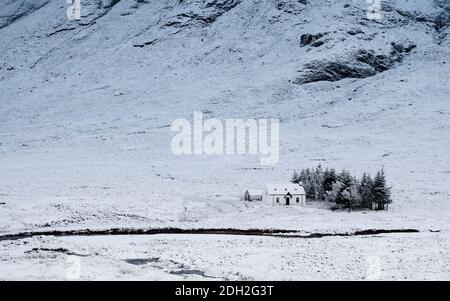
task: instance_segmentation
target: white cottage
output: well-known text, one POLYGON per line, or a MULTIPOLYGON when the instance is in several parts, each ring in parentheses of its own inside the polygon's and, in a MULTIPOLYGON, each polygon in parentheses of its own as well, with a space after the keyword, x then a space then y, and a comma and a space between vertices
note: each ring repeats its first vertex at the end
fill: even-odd
POLYGON ((244 195, 244 200, 247 201, 262 201, 263 197, 263 192, 260 190, 250 189, 246 191, 244 195))
POLYGON ((265 196, 265 200, 268 204, 277 205, 297 205, 304 206, 306 199, 306 195, 303 187, 298 184, 294 184, 290 183, 285 184, 281 183, 282 184, 267 184, 267 187, 265 196))

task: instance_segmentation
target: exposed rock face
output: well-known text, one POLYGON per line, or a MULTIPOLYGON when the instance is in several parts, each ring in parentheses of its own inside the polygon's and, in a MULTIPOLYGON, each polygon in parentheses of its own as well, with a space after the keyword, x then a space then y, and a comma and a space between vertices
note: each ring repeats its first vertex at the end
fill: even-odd
POLYGON ((322 32, 324 33, 310 34, 305 34, 301 35, 300 40, 300 46, 303 47, 309 45, 314 47, 318 47, 324 44, 325 42, 326 41, 320 39, 328 34, 328 32, 322 32))
POLYGON ((47 4, 51 0, 3 0, 8 2, 2 7, 2 11, 0 13, 0 29, 7 26, 20 18, 25 16, 41 8, 47 4))
POLYGON ((364 34, 364 31, 359 28, 354 28, 347 31, 348 34, 354 36, 352 35, 364 34))
POLYGON ((191 1, 181 0, 177 3, 181 8, 182 12, 181 12, 167 19, 163 26, 170 27, 180 28, 192 25, 199 25, 204 26, 208 25, 212 23, 219 17, 226 12, 227 12, 239 4, 242 0, 217 0, 201 1, 191 1), (195 11, 191 10, 192 6, 197 8, 195 11))
POLYGON ((293 14, 297 14, 301 13, 304 9, 307 2, 306 0, 289 1, 285 1, 279 0, 277 2, 276 0, 276 5, 277 9, 286 13, 293 14))
POLYGON ((366 78, 388 70, 394 67, 396 63, 400 63, 406 54, 410 53, 417 46, 412 43, 406 43, 392 42, 390 54, 377 54, 372 50, 367 50, 361 49, 352 54, 348 57, 331 60, 314 61, 305 65, 301 76, 292 82, 298 84, 303 84, 324 81, 338 81, 347 78, 366 78))

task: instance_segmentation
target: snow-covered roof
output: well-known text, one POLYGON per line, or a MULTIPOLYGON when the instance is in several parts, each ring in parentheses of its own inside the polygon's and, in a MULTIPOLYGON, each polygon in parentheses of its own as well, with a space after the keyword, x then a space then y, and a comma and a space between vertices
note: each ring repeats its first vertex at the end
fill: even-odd
POLYGON ((246 190, 248 191, 249 195, 254 196, 261 196, 263 195, 263 191, 261 190, 251 189, 246 190))
POLYGON ((279 183, 275 184, 267 184, 267 192, 269 195, 272 194, 287 194, 288 192, 291 194, 305 194, 304 188, 298 184, 286 183, 279 183))

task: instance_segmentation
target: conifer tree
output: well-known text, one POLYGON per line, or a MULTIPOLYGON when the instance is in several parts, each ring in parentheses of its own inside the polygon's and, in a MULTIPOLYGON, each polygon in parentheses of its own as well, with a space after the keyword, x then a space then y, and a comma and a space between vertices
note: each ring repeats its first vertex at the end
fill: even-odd
POLYGON ((292 183, 296 183, 296 184, 300 182, 300 177, 296 170, 295 169, 292 177, 291 180, 292 183))
POLYGON ((307 168, 304 173, 304 178, 302 179, 304 190, 305 188, 306 198, 308 198, 310 200, 314 200, 315 198, 315 192, 313 180, 313 176, 310 169, 308 168, 307 168))
POLYGON ((322 200, 324 197, 323 184, 324 174, 321 165, 318 165, 316 169, 314 170, 313 179, 314 195, 316 200, 322 200))
POLYGON ((361 197, 361 203, 362 207, 368 208, 372 209, 372 200, 373 202, 372 187, 373 183, 372 179, 369 174, 363 173, 359 187, 359 193, 361 197))
POLYGON ((349 193, 352 183, 353 183, 353 179, 349 172, 348 172, 344 170, 338 175, 338 179, 337 183, 339 184, 339 189, 336 195, 336 201, 335 199, 336 204, 340 205, 345 207, 349 200, 349 193))
POLYGON ((333 169, 330 170, 327 168, 324 173, 322 188, 322 189, 324 192, 324 194, 332 190, 333 189, 333 185, 337 180, 337 178, 335 170, 333 169))
POLYGON ((389 204, 392 203, 390 187, 387 187, 386 183, 386 179, 383 168, 381 171, 378 171, 373 181, 372 187, 371 191, 372 191, 373 200, 376 204, 376 209, 378 210, 382 210, 387 209, 389 204))

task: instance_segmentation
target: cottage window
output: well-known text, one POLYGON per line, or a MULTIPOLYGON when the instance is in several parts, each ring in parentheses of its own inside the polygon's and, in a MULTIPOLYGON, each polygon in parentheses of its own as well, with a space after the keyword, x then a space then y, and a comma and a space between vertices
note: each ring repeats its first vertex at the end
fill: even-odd
POLYGON ((296 203, 299 203, 299 197, 296 197, 296 203))
POLYGON ((279 203, 279 197, 276 198, 276 203, 279 203))

